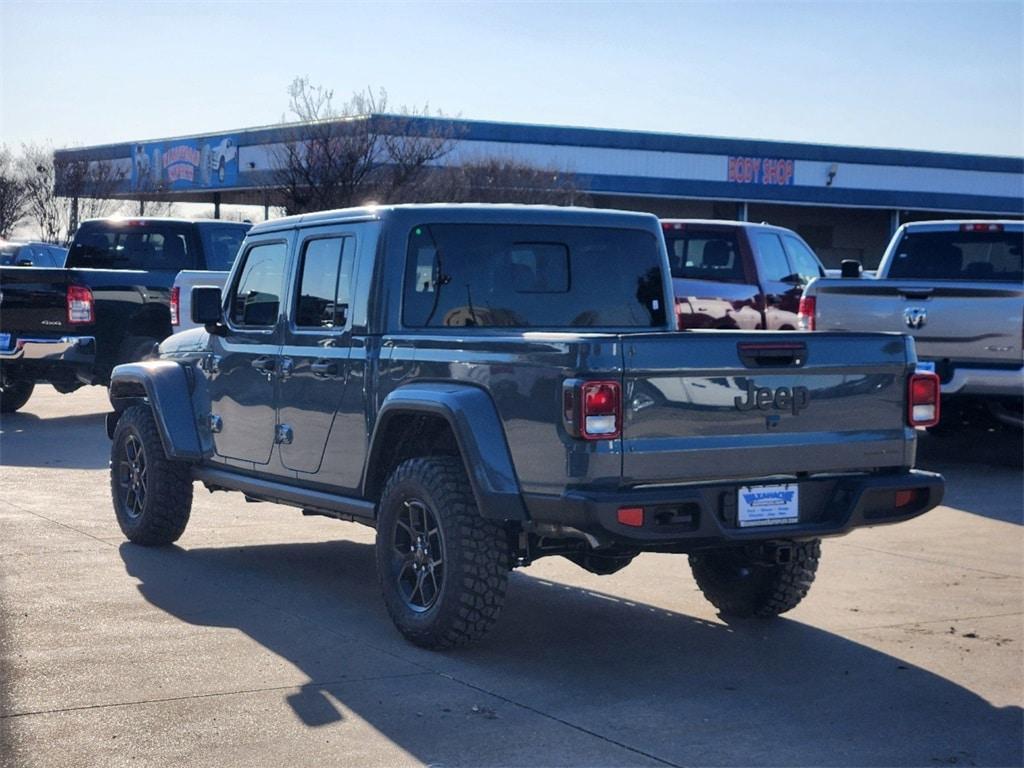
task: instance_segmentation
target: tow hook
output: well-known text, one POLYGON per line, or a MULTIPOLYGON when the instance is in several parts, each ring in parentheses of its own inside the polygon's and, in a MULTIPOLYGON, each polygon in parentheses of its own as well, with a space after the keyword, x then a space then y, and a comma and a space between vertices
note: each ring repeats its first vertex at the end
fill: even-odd
POLYGON ((773 565, 782 565, 792 562, 793 556, 793 545, 789 543, 769 543, 762 546, 761 551, 761 557, 766 564, 773 565))

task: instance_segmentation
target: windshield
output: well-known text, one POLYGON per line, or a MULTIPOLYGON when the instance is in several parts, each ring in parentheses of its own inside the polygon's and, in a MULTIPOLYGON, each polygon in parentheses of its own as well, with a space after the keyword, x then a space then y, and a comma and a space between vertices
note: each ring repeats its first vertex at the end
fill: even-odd
POLYGON ((1017 231, 978 232, 968 231, 920 232, 907 231, 899 242, 888 272, 889 278, 914 278, 940 280, 951 280, 1021 282, 1024 277, 1022 265, 1022 248, 1024 233, 1017 231))
POLYGON ((164 270, 175 271, 194 268, 194 259, 187 225, 160 221, 126 220, 86 222, 78 230, 68 256, 67 266, 106 269, 164 270))
POLYGON ((250 225, 229 224, 215 225, 201 225, 199 229, 206 260, 206 268, 210 270, 223 271, 230 271, 242 241, 250 225))
POLYGON ((589 327, 660 327, 666 324, 661 258, 658 242, 652 234, 637 230, 587 227, 440 224, 417 226, 409 236, 404 292, 403 321, 407 327, 530 327, 554 329, 589 327))

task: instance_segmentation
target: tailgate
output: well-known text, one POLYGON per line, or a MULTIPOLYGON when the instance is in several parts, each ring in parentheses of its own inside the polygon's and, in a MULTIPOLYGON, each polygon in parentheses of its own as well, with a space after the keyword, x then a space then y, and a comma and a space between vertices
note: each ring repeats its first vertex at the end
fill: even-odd
POLYGON ((24 267, 0 267, 0 332, 10 335, 14 339, 30 336, 44 337, 62 333, 67 330, 66 290, 69 277, 67 270, 24 267))
POLYGON ((912 464, 912 445, 905 412, 909 343, 895 334, 844 334, 697 332, 624 337, 623 483, 667 483, 789 475, 801 472, 857 471, 912 464))
POLYGON ((878 281, 866 280, 860 285, 845 281, 820 281, 817 285, 817 330, 842 330, 897 331, 912 335, 915 339, 918 356, 922 359, 1018 366, 1022 364, 1021 338, 1024 327, 1024 290, 1011 284, 922 282, 892 280, 878 281))

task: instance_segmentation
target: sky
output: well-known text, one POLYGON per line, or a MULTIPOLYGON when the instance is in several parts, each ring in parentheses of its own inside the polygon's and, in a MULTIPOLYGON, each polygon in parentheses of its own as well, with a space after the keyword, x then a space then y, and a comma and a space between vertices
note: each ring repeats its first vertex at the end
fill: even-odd
POLYGON ((184 2, 27 2, 0 0, 0 140, 15 147, 24 142, 79 146, 229 130, 280 122, 287 109, 287 85, 298 75, 335 90, 337 102, 364 87, 385 88, 392 105, 423 106, 472 119, 1015 156, 1024 155, 1024 2, 661 2, 470 3, 184 2))

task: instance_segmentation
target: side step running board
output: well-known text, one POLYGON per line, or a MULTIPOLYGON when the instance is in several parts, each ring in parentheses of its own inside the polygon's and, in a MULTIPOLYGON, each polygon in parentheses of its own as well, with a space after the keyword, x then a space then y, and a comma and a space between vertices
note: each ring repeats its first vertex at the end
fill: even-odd
POLYGON ((375 504, 368 500, 337 495, 298 487, 287 484, 240 474, 234 472, 201 466, 192 468, 192 477, 206 484, 209 488, 240 491, 249 497, 301 508, 310 512, 340 519, 373 524, 375 517, 375 504))

